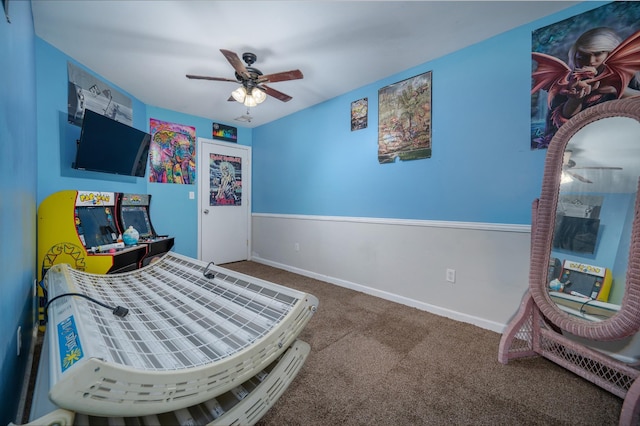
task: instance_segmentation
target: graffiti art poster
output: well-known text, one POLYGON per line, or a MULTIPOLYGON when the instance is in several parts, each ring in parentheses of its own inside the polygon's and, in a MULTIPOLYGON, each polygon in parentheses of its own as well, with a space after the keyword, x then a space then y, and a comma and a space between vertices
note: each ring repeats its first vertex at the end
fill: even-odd
POLYGON ((546 149, 559 128, 578 113, 595 105, 615 99, 640 96, 640 2, 621 1, 608 4, 532 32, 531 142, 531 149, 546 149))
POLYGON ((196 160, 195 156, 196 138, 196 131, 195 127, 161 121, 151 118, 150 123, 150 131, 151 137, 149 161, 150 165, 149 182, 161 183, 194 184, 196 180, 196 160))
POLYGON ((240 206, 242 197, 242 159, 238 157, 211 153, 209 161, 210 197, 210 206, 240 206))

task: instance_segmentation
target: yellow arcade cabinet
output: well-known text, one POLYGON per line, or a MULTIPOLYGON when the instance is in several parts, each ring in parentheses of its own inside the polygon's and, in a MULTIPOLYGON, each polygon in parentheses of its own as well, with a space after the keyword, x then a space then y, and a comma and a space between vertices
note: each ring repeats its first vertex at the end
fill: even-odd
MULTIPOLYGON (((55 264, 66 263, 75 269, 91 273, 106 274, 131 271, 138 268, 147 251, 146 245, 125 246, 123 242, 118 241, 118 227, 115 211, 117 198, 115 192, 64 190, 52 194, 42 201, 38 209, 37 251, 38 281, 41 282, 47 270, 55 264)), ((40 304, 43 309, 44 301, 44 290, 39 287, 40 304)), ((44 312, 40 308, 40 325, 44 323, 44 312)))

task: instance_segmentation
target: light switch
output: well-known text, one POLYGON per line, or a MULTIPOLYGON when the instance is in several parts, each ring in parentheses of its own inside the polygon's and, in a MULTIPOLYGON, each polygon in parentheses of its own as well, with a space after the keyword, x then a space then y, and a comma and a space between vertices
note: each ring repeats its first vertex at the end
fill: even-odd
POLYGON ((195 198, 195 194, 194 191, 189 191, 189 199, 193 199, 195 198))

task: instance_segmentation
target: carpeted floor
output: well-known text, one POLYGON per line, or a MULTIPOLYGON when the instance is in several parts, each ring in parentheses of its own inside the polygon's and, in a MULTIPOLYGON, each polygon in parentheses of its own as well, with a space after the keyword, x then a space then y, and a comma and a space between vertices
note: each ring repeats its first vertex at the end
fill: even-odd
POLYGON ((259 426, 282 425, 539 425, 617 425, 622 400, 543 358, 520 359, 503 366, 497 361, 499 334, 378 298, 254 262, 239 262, 221 266, 313 294, 320 299, 320 308, 299 337, 313 347, 299 375, 281 398, 259 422, 259 426))

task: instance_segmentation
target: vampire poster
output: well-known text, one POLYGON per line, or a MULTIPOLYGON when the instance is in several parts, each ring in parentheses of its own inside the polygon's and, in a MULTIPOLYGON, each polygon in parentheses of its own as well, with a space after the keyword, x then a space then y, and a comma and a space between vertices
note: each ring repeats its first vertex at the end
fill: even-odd
POLYGON ((559 128, 579 112, 606 101, 640 95, 640 2, 623 1, 611 3, 532 32, 531 142, 531 149, 546 149, 559 128))

